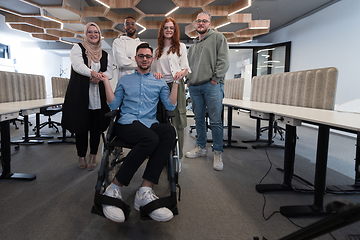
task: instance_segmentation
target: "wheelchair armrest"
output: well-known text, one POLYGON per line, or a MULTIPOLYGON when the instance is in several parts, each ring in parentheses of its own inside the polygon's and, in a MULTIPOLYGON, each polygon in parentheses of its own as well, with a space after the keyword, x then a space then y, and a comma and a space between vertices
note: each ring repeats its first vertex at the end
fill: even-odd
POLYGON ((108 117, 113 119, 114 118, 120 113, 120 110, 118 109, 116 110, 112 110, 104 115, 106 116, 104 117, 108 117))
POLYGON ((175 113, 172 111, 166 110, 166 114, 167 118, 175 117, 175 113))

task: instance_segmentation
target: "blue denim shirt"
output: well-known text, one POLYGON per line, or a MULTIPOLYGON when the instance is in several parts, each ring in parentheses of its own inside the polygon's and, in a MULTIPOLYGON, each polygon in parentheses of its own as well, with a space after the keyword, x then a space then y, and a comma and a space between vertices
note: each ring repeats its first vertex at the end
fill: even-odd
POLYGON ((158 123, 156 116, 157 106, 159 99, 160 99, 166 109, 170 111, 174 110, 176 106, 172 104, 169 97, 170 93, 170 90, 166 83, 163 79, 157 80, 150 72, 143 75, 136 70, 133 74, 125 75, 120 78, 114 93, 114 98, 112 102, 108 104, 111 110, 118 109, 121 104, 121 110, 120 119, 117 121, 121 124, 131 124, 132 122, 137 120, 149 128, 150 128, 153 123, 158 123))

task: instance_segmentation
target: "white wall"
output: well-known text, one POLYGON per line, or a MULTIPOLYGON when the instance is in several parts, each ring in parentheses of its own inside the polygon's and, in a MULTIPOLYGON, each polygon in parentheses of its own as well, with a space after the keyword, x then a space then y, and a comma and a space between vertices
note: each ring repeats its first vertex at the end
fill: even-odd
MULTIPOLYGON (((359 91, 360 87, 360 75, 356 73, 359 63, 360 50, 359 46, 360 34, 360 1, 356 0, 343 0, 332 5, 287 27, 270 34, 266 35, 258 40, 259 42, 276 43, 292 41, 291 52, 291 56, 290 71, 294 71, 334 66, 338 69, 338 80, 336 96, 336 109, 342 108, 341 105, 353 100, 359 99, 360 95, 359 91)), ((353 108, 354 111, 360 111, 360 103, 358 107, 353 108)))
MULTIPOLYGON (((244 78, 244 86, 243 99, 246 100, 250 100, 251 86, 252 64, 252 49, 229 49, 230 64, 229 69, 226 74, 225 79, 233 79, 235 74, 237 74, 241 73, 241 78, 244 78)), ((226 85, 226 80, 225 83, 226 85)))
POLYGON ((20 34, 16 33, 15 35, 10 33, 16 30, 10 30, 5 23, 4 16, 0 14, 0 43, 4 44, 9 46, 10 50, 10 60, 1 60, 0 65, 0 70, 31 74, 44 75, 46 84, 47 97, 52 97, 51 77, 55 76, 59 76, 60 69, 60 65, 62 62, 62 57, 51 52, 34 47, 32 48, 27 48, 22 46, 22 43, 31 41, 26 33, 20 34))

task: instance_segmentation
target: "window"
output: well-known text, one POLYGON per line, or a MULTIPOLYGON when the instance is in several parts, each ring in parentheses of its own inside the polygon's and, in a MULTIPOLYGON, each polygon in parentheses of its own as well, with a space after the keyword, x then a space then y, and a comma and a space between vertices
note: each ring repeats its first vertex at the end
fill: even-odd
POLYGON ((253 71, 253 76, 258 76, 278 73, 289 72, 290 66, 290 56, 291 42, 283 43, 254 48, 253 56, 254 60, 253 71))
POLYGON ((10 59, 10 57, 9 46, 2 44, 0 44, 0 58, 10 59))

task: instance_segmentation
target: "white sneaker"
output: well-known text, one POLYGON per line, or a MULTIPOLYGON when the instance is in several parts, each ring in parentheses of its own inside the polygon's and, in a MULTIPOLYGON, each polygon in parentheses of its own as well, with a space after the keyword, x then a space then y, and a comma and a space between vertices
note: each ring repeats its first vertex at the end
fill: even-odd
MULTIPOLYGON (((108 205, 103 205, 103 212, 106 218, 107 218, 112 221, 119 223, 121 223, 125 221, 125 217, 123 212, 122 209, 119 208, 114 206, 108 205)), ((120 189, 114 189, 110 190, 110 186, 112 185, 109 185, 106 190, 104 194, 104 195, 122 200, 120 189)))
POLYGON ((214 169, 219 171, 223 170, 223 166, 222 153, 223 152, 214 150, 214 154, 213 167, 214 169))
MULTIPOLYGON (((155 200, 159 198, 157 197, 152 189, 147 187, 143 187, 143 191, 141 195, 140 192, 139 194, 140 188, 136 193, 134 204, 134 208, 139 211, 141 206, 144 206, 150 202, 154 201, 155 200)), ((173 213, 167 208, 166 207, 162 207, 162 208, 157 209, 150 213, 149 216, 154 220, 160 222, 165 222, 170 221, 173 217, 173 213)))
POLYGON ((206 148, 202 148, 201 146, 197 145, 194 149, 190 151, 185 153, 185 155, 187 158, 191 158, 202 157, 206 156, 206 148))

